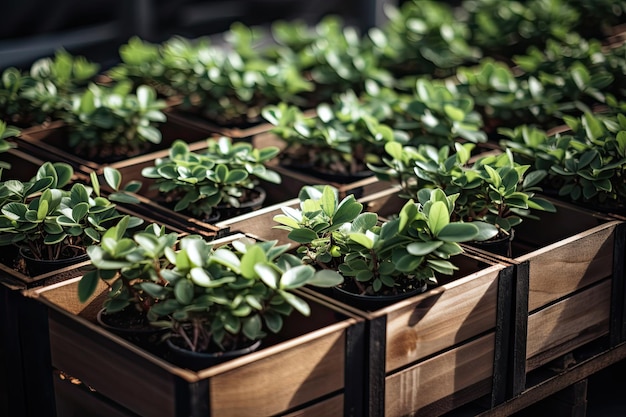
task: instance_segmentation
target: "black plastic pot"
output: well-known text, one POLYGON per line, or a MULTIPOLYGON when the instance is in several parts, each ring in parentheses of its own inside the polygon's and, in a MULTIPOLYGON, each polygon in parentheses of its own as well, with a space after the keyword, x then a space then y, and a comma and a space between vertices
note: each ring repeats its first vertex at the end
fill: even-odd
POLYGON ((29 250, 25 248, 20 248, 19 253, 24 260, 28 274, 32 277, 41 275, 65 268, 88 260, 89 258, 87 254, 83 253, 73 257, 64 258, 52 260, 40 259, 34 258, 29 250))
POLYGON ((113 313, 106 313, 104 308, 97 313, 97 321, 100 326, 132 343, 151 351, 160 350, 159 345, 161 344, 162 336, 170 329, 156 327, 152 326, 145 315, 131 308, 127 308, 119 312, 113 313))
POLYGON ((340 287, 332 287, 332 293, 334 298, 346 304, 365 311, 374 311, 388 306, 399 301, 421 294, 427 290, 427 283, 422 286, 403 293, 392 295, 363 295, 352 292, 349 291, 340 287))
POLYGON ((165 342, 169 350, 171 361, 179 366, 194 370, 201 370, 235 358, 240 357, 257 350, 261 344, 261 340, 254 342, 250 345, 239 349, 221 352, 195 352, 179 346, 169 339, 165 342))
POLYGON ((488 252, 494 254, 510 258, 513 257, 512 250, 512 242, 514 238, 514 230, 511 230, 509 235, 505 235, 501 237, 485 241, 480 241, 468 242, 468 245, 488 252))

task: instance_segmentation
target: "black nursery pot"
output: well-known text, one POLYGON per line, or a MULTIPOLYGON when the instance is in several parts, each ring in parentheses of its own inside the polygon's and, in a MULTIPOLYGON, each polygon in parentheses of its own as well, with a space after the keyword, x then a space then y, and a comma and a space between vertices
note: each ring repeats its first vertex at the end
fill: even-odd
POLYGON ((403 293, 392 295, 363 295, 352 292, 337 286, 332 288, 332 296, 339 301, 364 311, 374 311, 388 306, 402 300, 421 294, 427 290, 427 283, 422 286, 403 293))
POLYGON ((261 340, 256 341, 249 345, 242 348, 228 351, 211 353, 209 352, 195 352, 179 346, 170 339, 166 340, 170 360, 175 364, 182 367, 197 371, 203 369, 222 363, 228 360, 234 359, 255 351, 261 346, 261 340))
POLYGON ((34 258, 29 250, 25 248, 20 248, 19 253, 24 260, 28 273, 32 277, 41 275, 65 268, 88 260, 89 256, 85 253, 79 254, 73 257, 50 260, 34 258))
POLYGON ((468 242, 468 245, 488 252, 494 254, 509 258, 513 258, 512 249, 512 242, 514 238, 514 230, 512 229, 509 234, 499 238, 485 241, 478 241, 468 242))
POLYGON ((113 313, 106 313, 104 309, 100 310, 97 315, 97 321, 100 326, 132 343, 151 351, 157 351, 163 349, 160 348, 162 337, 169 329, 152 326, 145 315, 131 308, 127 308, 119 312, 113 313))

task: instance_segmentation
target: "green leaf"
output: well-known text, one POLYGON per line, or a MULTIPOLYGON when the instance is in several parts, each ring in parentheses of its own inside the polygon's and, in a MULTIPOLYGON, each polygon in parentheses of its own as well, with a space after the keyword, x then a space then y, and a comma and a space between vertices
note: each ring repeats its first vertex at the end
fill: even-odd
POLYGON ((308 284, 319 287, 328 288, 336 286, 343 282, 343 277, 337 271, 326 269, 315 272, 314 276, 309 280, 308 284))
POLYGON ((436 237, 442 229, 449 223, 450 215, 448 211, 447 204, 441 201, 436 201, 431 205, 428 217, 428 224, 429 228, 436 237))
POLYGON ((279 293, 288 303, 305 316, 310 316, 310 307, 306 301, 292 294, 285 291, 280 290, 279 293))
POLYGON ((176 284, 174 288, 174 293, 177 301, 184 305, 189 305, 193 301, 194 289, 193 283, 185 279, 180 279, 176 284))
POLYGON ((422 256, 427 255, 431 253, 445 243, 442 241, 429 241, 427 242, 414 242, 407 245, 406 249, 409 254, 416 256, 422 256))
POLYGON ((103 171, 104 177, 108 185, 116 191, 118 191, 121 184, 122 178, 121 174, 117 169, 107 166, 103 171))
POLYGON ((292 289, 299 288, 308 283, 308 281, 312 279, 316 271, 311 267, 307 265, 299 265, 288 270, 284 273, 280 279, 280 289, 292 289))
POLYGON ((78 284, 78 298, 81 303, 85 303, 94 293, 97 287, 99 281, 98 270, 93 270, 84 274, 78 284))
POLYGON ((443 227, 437 235, 437 238, 443 241, 448 242, 464 242, 468 241, 475 240, 479 233, 479 229, 475 224, 471 223, 449 223, 443 227))
POLYGON ((267 261, 267 257, 265 253, 262 248, 256 245, 249 245, 246 252, 241 258, 241 273, 245 278, 250 279, 254 279, 258 273, 255 270, 255 266, 259 264, 265 264, 267 261))

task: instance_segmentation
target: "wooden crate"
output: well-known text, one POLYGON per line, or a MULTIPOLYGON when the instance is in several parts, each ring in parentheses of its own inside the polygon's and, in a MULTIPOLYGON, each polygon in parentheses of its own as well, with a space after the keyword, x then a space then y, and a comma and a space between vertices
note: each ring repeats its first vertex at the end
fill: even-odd
MULTIPOLYGON (((67 162, 73 166, 76 170, 88 173, 92 171, 97 170, 110 163, 102 161, 88 160, 75 154, 68 146, 67 129, 63 121, 55 121, 48 125, 31 127, 23 130, 16 140, 17 146, 28 146, 41 158, 48 160, 59 160, 67 162)), ((191 143, 203 140, 217 134, 216 131, 207 126, 188 123, 186 119, 171 112, 166 112, 167 121, 158 127, 162 136, 161 142, 150 146, 150 152, 166 149, 177 139, 181 139, 191 143)))
MULTIPOLYGON (((517 322, 517 330, 526 332, 524 344, 516 352, 513 368, 514 378, 513 396, 526 388, 526 374, 571 351, 592 341, 609 335, 614 345, 624 340, 625 333, 624 292, 624 238, 626 227, 622 220, 553 199, 557 213, 539 213, 540 220, 526 219, 515 231, 512 258, 507 258, 465 246, 469 250, 497 261, 516 265, 520 275, 524 276, 527 287, 516 300, 520 313, 517 322)), ((393 213, 405 201, 397 197, 397 192, 389 191, 368 200, 368 207, 373 211, 393 213)))
POLYGON ((45 306, 49 325, 51 367, 76 378, 93 390, 93 395, 60 393, 65 407, 70 407, 73 395, 79 395, 83 410, 97 409, 103 400, 135 415, 184 416, 258 416, 262 415, 343 416, 362 416, 363 376, 359 365, 363 359, 363 320, 348 312, 304 294, 312 308, 312 315, 307 318, 295 314, 287 319, 281 336, 269 336, 258 351, 207 369, 192 371, 175 366, 157 353, 144 350, 98 326, 94 318, 101 305, 105 287, 84 305, 77 302, 77 279, 26 293, 45 306))
MULTIPOLYGON (((380 180, 373 174, 354 181, 348 182, 331 181, 309 174, 297 171, 281 165, 278 159, 274 159, 267 166, 278 172, 281 176, 283 180, 281 184, 269 184, 265 187, 268 194, 268 204, 277 204, 287 200, 296 199, 302 187, 306 185, 330 185, 338 189, 340 199, 349 194, 353 194, 358 198, 391 188, 391 183, 380 180)), ((276 135, 270 132, 266 132, 252 137, 252 143, 257 147, 278 146, 281 150, 286 148, 286 143, 276 135)))
MULTIPOLYGON (((495 404, 505 400, 511 391, 508 359, 516 336, 510 329, 516 307, 515 297, 519 286, 524 287, 524 276, 518 278, 516 266, 512 263, 488 258, 469 251, 456 259, 462 269, 451 279, 442 280, 441 285, 425 293, 378 311, 365 311, 354 308, 334 299, 330 291, 309 290, 312 295, 351 311, 366 319, 368 336, 366 361, 363 365, 368 376, 365 396, 367 403, 366 416, 398 416, 417 412, 421 415, 437 415, 484 396, 488 396, 488 402, 495 404)), ((240 216, 219 225, 235 232, 245 232, 248 236, 261 240, 277 240, 282 244, 291 243, 294 249, 298 244, 289 240, 285 230, 275 228, 274 216, 281 213, 282 206, 299 207, 299 199, 293 199, 244 216, 240 216)), ((364 202, 369 206, 371 202, 365 197, 364 202)))
POLYGON ((424 293, 377 310, 369 311, 357 309, 334 299, 328 291, 309 290, 319 297, 351 311, 365 318, 367 325, 367 360, 364 365, 368 376, 366 396, 368 416, 441 415, 469 402, 480 400, 494 405, 505 400, 509 378, 509 354, 511 350, 509 333, 512 317, 512 298, 517 280, 515 266, 490 261, 469 252, 456 257, 455 262, 461 269, 452 277, 440 279, 440 284, 424 293))

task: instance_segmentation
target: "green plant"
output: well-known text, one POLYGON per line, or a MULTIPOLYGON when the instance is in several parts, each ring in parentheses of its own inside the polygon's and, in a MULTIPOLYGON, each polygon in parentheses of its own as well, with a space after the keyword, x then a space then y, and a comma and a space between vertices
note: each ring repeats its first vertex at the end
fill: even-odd
POLYGON ((404 2, 398 7, 388 5, 385 9, 388 20, 382 27, 369 29, 367 40, 371 43, 370 48, 379 56, 380 66, 399 76, 427 74, 436 78, 448 77, 457 66, 474 62, 481 58, 481 51, 467 41, 471 35, 466 23, 454 15, 454 9, 449 5, 439 1, 410 0, 404 2))
POLYGON ((97 74, 100 68, 99 64, 92 62, 81 56, 74 56, 63 49, 58 49, 53 57, 47 57, 39 59, 32 64, 27 74, 15 68, 6 68, 2 74, 2 84, 0 88, 0 118, 6 121, 22 127, 26 127, 52 120, 61 118, 70 105, 72 95, 80 92, 97 74))
MULTIPOLYGON (((84 252, 86 247, 95 242, 99 242, 104 231, 123 217, 112 200, 125 201, 134 201, 125 192, 135 191, 140 184, 130 183, 120 190, 120 174, 115 169, 107 167, 105 171, 106 182, 116 191, 107 198, 101 194, 98 179, 95 174, 91 176, 92 187, 79 183, 74 183, 69 190, 62 187, 69 184, 74 171, 68 164, 46 162, 39 168, 37 173, 30 181, 6 180, 0 184, 0 246, 14 245, 27 250, 33 258, 50 260, 68 258, 84 252)), ((140 224, 143 220, 132 217, 132 226, 140 224)))
POLYGON ((100 86, 96 84, 92 84, 80 94, 74 95, 71 109, 67 113, 64 119, 69 131, 69 146, 76 151, 89 157, 97 157, 101 158, 125 156, 142 151, 147 143, 157 144, 162 140, 161 132, 157 129, 158 124, 166 121, 166 116, 161 110, 166 107, 166 102, 157 98, 154 89, 145 85, 138 86, 134 94, 132 88, 132 84, 127 81, 110 86, 100 86))
POLYGON ((453 218, 459 221, 474 222, 481 228, 481 240, 506 235, 525 218, 532 217, 531 210, 556 211, 555 207, 547 200, 536 195, 542 189, 537 185, 545 178, 545 173, 534 171, 527 172, 531 166, 516 164, 510 151, 480 156, 474 160, 470 161, 473 143, 455 144, 455 153, 451 154, 448 146, 437 148, 430 145, 423 145, 419 147, 405 147, 396 143, 390 143, 384 148, 390 157, 385 159, 386 167, 371 167, 380 178, 397 182, 401 185, 405 197, 423 201, 428 198, 427 194, 420 195, 424 188, 441 188, 449 195, 457 195, 453 212, 453 218))
POLYGON ((575 29, 581 19, 579 11, 568 2, 561 0, 532 0, 526 1, 502 0, 464 0, 461 7, 466 14, 465 20, 470 32, 469 42, 482 50, 485 56, 495 56, 502 60, 510 59, 513 55, 523 53, 530 45, 538 45, 541 49, 547 40, 561 40, 575 29))
POLYGON ((560 196, 575 202, 595 202, 599 206, 613 209, 623 207, 626 202, 626 117, 623 113, 624 109, 610 99, 613 109, 607 113, 586 113, 579 117, 564 117, 569 130, 549 135, 542 130, 521 126, 516 129, 503 129, 502 133, 507 139, 502 141, 503 146, 509 147, 519 161, 532 164, 534 170, 546 176, 545 184, 560 196))
MULTIPOLYGON (((277 21, 272 26, 272 34, 278 46, 273 48, 268 48, 267 55, 291 63, 303 74, 314 83, 314 91, 308 95, 312 103, 328 102, 335 94, 340 94, 352 89, 359 94, 363 91, 367 82, 372 82, 384 87, 393 87, 394 79, 390 73, 380 65, 379 58, 371 46, 365 41, 357 28, 345 25, 339 16, 330 15, 323 18, 312 28, 302 21, 277 21)), ((309 108, 314 106, 308 103, 309 108)))
POLYGON ((426 283, 436 283, 436 273, 450 275, 458 268, 449 259, 463 252, 458 243, 475 239, 479 233, 478 227, 470 223, 451 222, 450 217, 457 195, 446 196, 441 190, 432 193, 429 200, 419 204, 411 200, 406 203, 394 219, 381 221, 375 213, 363 212, 363 206, 350 195, 339 201, 337 191, 328 185, 321 189, 307 185, 300 193, 300 209, 282 207, 283 214, 276 215, 273 220, 280 225, 274 226, 289 231, 288 237, 300 245, 297 250, 305 264, 310 264, 321 270, 337 270, 345 279, 347 288, 356 293, 373 295, 401 293, 421 287, 426 283))
POLYGON ((192 40, 179 36, 175 36, 160 44, 151 44, 134 37, 119 49, 123 62, 109 71, 112 77, 119 80, 127 78, 153 86, 164 95, 182 97, 181 109, 196 112, 223 125, 239 125, 257 121, 263 106, 283 101, 294 102, 301 100, 300 94, 312 90, 312 84, 303 77, 299 69, 292 62, 280 59, 270 59, 264 56, 262 49, 250 49, 257 37, 254 30, 242 24, 235 24, 225 33, 226 45, 215 45, 205 38, 192 40))
MULTIPOLYGON (((20 129, 10 126, 9 126, 4 122, 0 120, 0 153, 8 151, 8 150, 16 147, 16 144, 13 142, 6 139, 8 139, 16 136, 20 133, 20 129)), ((10 168, 10 164, 4 161, 0 161, 0 177, 1 179, 2 170, 10 168)))
POLYGON ((458 139, 476 143, 484 142, 488 139, 486 133, 482 130, 483 120, 481 116, 474 108, 474 102, 473 98, 459 90, 451 82, 442 80, 431 80, 421 77, 416 80, 409 99, 402 111, 396 112, 394 125, 396 129, 408 132, 409 138, 409 143, 416 145, 426 143, 437 145, 448 145, 458 139))
MULTIPOLYGON (((309 304, 293 291, 306 285, 333 286, 342 281, 337 273, 315 272, 314 267, 303 265, 296 256, 288 253, 289 245, 277 245, 276 241, 258 242, 245 238, 220 246, 207 242, 197 235, 185 236, 172 246, 173 235, 156 235, 151 232, 135 234, 134 239, 124 239, 121 250, 112 233, 111 246, 105 244, 89 248, 89 253, 97 271, 85 278, 85 289, 93 288, 99 278, 114 282, 111 287, 119 289, 120 276, 126 275, 139 290, 154 300, 147 314, 155 325, 170 328, 172 340, 188 349, 201 352, 230 350, 263 338, 269 332, 278 333, 283 326, 283 318, 296 310, 306 316, 310 314, 309 304)), ((84 300, 89 296, 89 290, 79 296, 84 300)))
POLYGON ((374 97, 367 95, 360 98, 351 90, 340 95, 331 103, 318 104, 315 116, 309 116, 297 107, 282 103, 264 108, 263 117, 275 126, 271 131, 285 141, 286 147, 281 153, 280 157, 285 164, 293 166, 311 166, 322 173, 354 175, 367 170, 366 163, 378 160, 378 154, 386 142, 392 140, 406 140, 401 132, 393 130, 385 121, 391 121, 393 109, 374 97))
POLYGON ((181 140, 175 141, 170 148, 168 157, 155 160, 155 165, 142 170, 142 176, 155 180, 154 186, 162 193, 166 201, 176 201, 174 211, 188 210, 196 216, 207 217, 221 204, 236 208, 249 199, 262 180, 277 184, 281 182, 281 176, 264 165, 279 153, 278 147, 270 146, 260 149, 247 142, 232 143, 232 139, 223 137, 207 140, 207 148, 201 152, 191 152, 187 143, 181 140))

